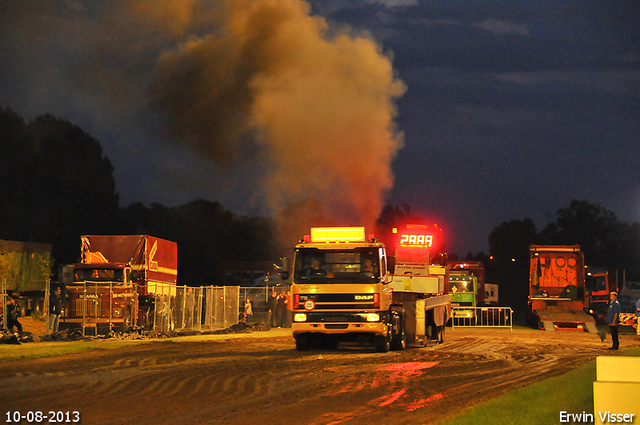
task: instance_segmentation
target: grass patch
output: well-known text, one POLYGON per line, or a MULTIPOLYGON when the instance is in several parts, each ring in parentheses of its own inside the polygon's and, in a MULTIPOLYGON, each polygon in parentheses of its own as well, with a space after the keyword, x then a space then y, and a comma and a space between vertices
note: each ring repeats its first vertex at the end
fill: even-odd
MULTIPOLYGON (((593 383, 596 378, 596 364, 594 360, 561 376, 550 378, 523 388, 509 392, 497 398, 466 409, 459 415, 445 420, 438 424, 443 425, 482 425, 486 424, 499 425, 503 424, 508 425, 514 424, 523 425, 558 424, 560 419, 560 411, 565 411, 571 413, 593 413, 593 383)), ((640 347, 623 351, 625 356, 640 356, 640 347)))
POLYGON ((19 360, 72 354, 96 350, 104 350, 115 349, 149 343, 168 341, 179 343, 201 342, 242 338, 257 338, 290 337, 293 345, 293 340, 290 328, 283 329, 273 329, 269 331, 259 331, 247 333, 227 334, 202 334, 169 338, 134 339, 132 340, 115 338, 111 339, 100 339, 84 341, 49 341, 26 343, 20 345, 0 344, 0 364, 19 360))
POLYGON ((20 345, 0 345, 0 363, 4 363, 17 360, 29 359, 63 355, 72 354, 90 351, 97 349, 115 349, 147 342, 143 340, 126 341, 113 339, 115 340, 88 341, 60 342, 27 343, 20 345))

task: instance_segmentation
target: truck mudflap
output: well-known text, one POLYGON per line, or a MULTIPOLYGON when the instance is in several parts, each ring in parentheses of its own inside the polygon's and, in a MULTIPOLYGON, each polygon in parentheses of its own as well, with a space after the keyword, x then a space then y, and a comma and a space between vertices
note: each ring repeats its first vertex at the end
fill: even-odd
POLYGON ((538 316, 541 327, 545 330, 550 332, 557 331, 573 331, 597 333, 597 330, 594 318, 581 310, 571 310, 562 308, 562 306, 550 306, 545 310, 534 310, 534 313, 538 316))

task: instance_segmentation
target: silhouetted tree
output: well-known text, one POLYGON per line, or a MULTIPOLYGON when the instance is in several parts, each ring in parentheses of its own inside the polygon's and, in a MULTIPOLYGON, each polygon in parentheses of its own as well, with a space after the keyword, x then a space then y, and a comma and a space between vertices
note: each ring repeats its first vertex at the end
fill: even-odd
POLYGON ((587 265, 626 270, 630 276, 640 276, 639 261, 640 263, 640 224, 631 225, 626 223, 621 223, 613 212, 609 211, 600 204, 596 204, 585 201, 572 200, 569 207, 558 210, 556 221, 546 226, 542 231, 540 237, 542 243, 563 245, 578 244, 585 255, 585 261, 587 265))
POLYGON ((217 202, 202 200, 196 200, 180 206, 169 208, 153 203, 149 208, 140 203, 135 203, 121 209, 120 214, 122 233, 149 234, 176 242, 178 246, 178 284, 196 286, 222 284, 224 275, 223 264, 230 261, 237 262, 253 262, 279 259, 280 249, 273 234, 274 225, 271 219, 258 217, 252 218, 236 215, 226 210, 217 202))
POLYGON ((112 163, 103 154, 99 142, 75 125, 49 115, 43 115, 28 124, 8 108, 0 110, 0 200, 0 238, 14 240, 53 243, 53 257, 59 262, 65 263, 77 260, 79 253, 79 235, 85 233, 104 233, 110 231, 118 205, 118 196, 115 192, 112 163))
POLYGON ((492 257, 485 263, 486 275, 486 281, 499 284, 500 302, 510 306, 520 312, 524 312, 527 304, 528 282, 529 246, 535 243, 538 236, 535 224, 529 217, 522 220, 514 220, 501 224, 492 231, 489 237, 490 252, 492 257))

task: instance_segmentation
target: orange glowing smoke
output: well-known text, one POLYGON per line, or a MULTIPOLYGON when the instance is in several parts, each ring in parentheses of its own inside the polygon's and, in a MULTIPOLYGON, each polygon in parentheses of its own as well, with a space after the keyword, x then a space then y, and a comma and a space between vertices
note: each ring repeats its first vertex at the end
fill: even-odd
POLYGON ((348 30, 333 30, 323 18, 310 16, 310 6, 302 0, 231 0, 226 2, 223 12, 223 27, 216 32, 193 38, 176 49, 167 51, 158 62, 156 77, 149 90, 153 107, 167 118, 168 130, 173 137, 222 166, 228 165, 238 158, 246 137, 253 139, 262 158, 270 164, 259 189, 265 194, 272 212, 279 213, 287 203, 312 199, 319 203, 327 219, 343 224, 371 225, 380 213, 386 193, 393 185, 391 163, 402 144, 402 136, 394 126, 395 109, 394 102, 405 90, 404 84, 395 77, 390 59, 369 35, 348 30))
MULTIPOLYGON (((395 102, 406 88, 394 75, 391 58, 370 35, 311 15, 311 6, 302 0, 159 0, 155 1, 115 0, 104 2, 44 2, 25 0, 6 3, 0 17, 4 36, 3 45, 11 55, 28 60, 31 66, 13 72, 28 72, 33 85, 27 90, 45 99, 61 98, 74 109, 131 143, 122 152, 135 151, 152 127, 154 136, 186 148, 215 164, 215 175, 244 182, 257 180, 248 174, 259 171, 257 187, 234 186, 233 200, 243 196, 248 207, 264 198, 268 209, 290 228, 312 220, 294 231, 296 240, 309 231, 310 225, 365 225, 370 231, 383 206, 384 195, 393 185, 391 164, 402 144, 402 134, 395 129, 395 102), (312 210, 310 215, 295 207, 312 210)), ((191 170, 178 167, 171 175, 161 173, 170 185, 200 185, 199 179, 188 177, 191 170)), ((201 192, 227 193, 220 181, 210 181, 201 192)))

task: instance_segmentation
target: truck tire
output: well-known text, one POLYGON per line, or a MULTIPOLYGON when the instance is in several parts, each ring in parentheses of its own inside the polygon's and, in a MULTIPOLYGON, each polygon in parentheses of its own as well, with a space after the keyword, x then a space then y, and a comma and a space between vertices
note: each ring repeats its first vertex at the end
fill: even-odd
POLYGON ((300 335, 295 338, 296 345, 296 349, 299 351, 308 351, 309 349, 309 339, 308 335, 300 335))
POLYGON ((375 348, 377 352, 380 352, 385 353, 389 351, 391 347, 391 334, 387 328, 387 330, 386 335, 382 336, 383 335, 379 335, 375 336, 374 341, 375 348))
POLYGON ((398 351, 405 350, 406 344, 407 339, 405 329, 406 324, 405 323, 405 316, 402 312, 397 319, 397 323, 398 327, 394 333, 394 337, 392 343, 392 349, 398 351))

